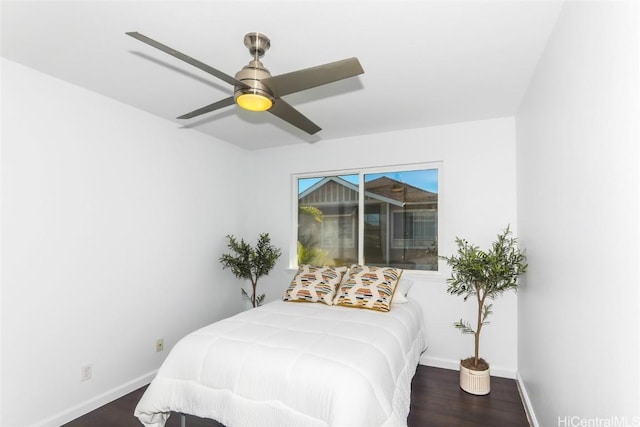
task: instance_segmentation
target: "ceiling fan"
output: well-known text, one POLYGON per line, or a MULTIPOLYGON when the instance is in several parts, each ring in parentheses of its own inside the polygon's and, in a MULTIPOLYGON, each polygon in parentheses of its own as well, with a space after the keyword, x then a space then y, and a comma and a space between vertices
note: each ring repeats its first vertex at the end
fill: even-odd
POLYGON ((272 76, 259 60, 270 47, 270 39, 263 34, 256 32, 245 35, 244 42, 253 59, 233 77, 212 67, 137 32, 127 32, 126 34, 198 68, 234 86, 234 95, 200 108, 178 117, 178 119, 188 119, 229 106, 235 103, 246 110, 255 111, 267 111, 294 126, 310 134, 316 133, 322 129, 280 97, 358 75, 364 72, 357 58, 351 58, 275 76, 272 76))

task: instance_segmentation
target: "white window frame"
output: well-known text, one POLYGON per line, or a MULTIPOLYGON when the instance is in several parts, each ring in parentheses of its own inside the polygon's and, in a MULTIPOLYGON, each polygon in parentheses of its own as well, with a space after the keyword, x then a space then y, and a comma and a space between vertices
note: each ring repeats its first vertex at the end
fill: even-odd
MULTIPOLYGON (((443 184, 442 180, 443 170, 443 163, 440 161, 391 165, 376 167, 366 167, 354 169, 329 170, 298 173, 291 174, 291 229, 289 249, 289 263, 290 269, 297 269, 298 210, 298 179, 333 176, 354 175, 359 175, 359 188, 364 188, 364 176, 370 174, 396 172, 404 172, 418 170, 436 169, 438 178, 438 217, 437 228, 438 238, 443 235, 440 217, 443 199, 442 194, 443 184)), ((358 220, 358 262, 361 263, 364 258, 364 248, 363 244, 364 232, 364 209, 359 209, 358 220)), ((411 270, 419 275, 430 276, 441 276, 443 263, 438 261, 438 270, 411 270)), ((365 200, 365 191, 359 191, 359 206, 364 206, 365 200)))

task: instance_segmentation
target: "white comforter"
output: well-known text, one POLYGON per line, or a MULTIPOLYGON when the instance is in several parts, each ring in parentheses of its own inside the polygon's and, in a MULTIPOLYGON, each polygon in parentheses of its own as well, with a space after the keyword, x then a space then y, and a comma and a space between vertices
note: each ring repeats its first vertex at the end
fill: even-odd
POLYGON ((275 301, 205 327, 186 336, 173 349, 136 407, 135 414, 145 426, 162 427, 171 411, 184 413, 217 420, 228 427, 270 427, 343 426, 347 427, 406 426, 410 403, 411 382, 421 354, 426 347, 422 313, 417 303, 397 304, 387 313, 362 309, 330 306, 322 304, 275 301))

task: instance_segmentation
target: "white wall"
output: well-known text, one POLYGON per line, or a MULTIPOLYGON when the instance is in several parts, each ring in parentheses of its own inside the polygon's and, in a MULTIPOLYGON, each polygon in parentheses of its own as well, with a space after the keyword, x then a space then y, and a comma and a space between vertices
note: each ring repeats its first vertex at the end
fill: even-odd
MULTIPOLYGON (((288 245, 291 235, 291 173, 433 161, 443 161, 441 200, 442 253, 452 254, 456 234, 486 246, 507 223, 515 227, 515 132, 513 119, 500 119, 354 138, 254 152, 240 150, 3 59, 2 66, 2 306, 1 321, 2 405, 1 426, 58 425, 148 382, 170 348, 184 333, 242 309, 237 280, 216 261, 224 249, 226 233, 254 240, 259 232, 270 231, 274 242, 285 250, 279 266, 259 284, 270 300, 280 298, 290 279, 288 245), (93 379, 80 383, 80 365, 93 363, 93 379), (157 337, 164 337, 167 350, 157 355, 153 346, 157 337)), ((461 316, 473 317, 474 306, 445 293, 444 275, 433 277, 415 275, 412 296, 423 303, 430 347, 422 363, 454 368, 459 358, 472 354, 472 339, 457 332, 450 324, 461 316)), ((482 353, 491 362, 494 374, 513 377, 516 369, 516 296, 510 295, 496 302, 494 323, 484 331, 482 353)))
POLYGON ((1 317, 2 407, 1 426, 47 425, 56 426, 149 381, 175 341, 193 329, 239 311, 241 306, 236 280, 221 268, 217 260, 225 245, 224 236, 242 229, 237 213, 241 194, 231 183, 245 187, 238 167, 245 155, 241 150, 42 74, 3 59, 2 64, 2 288, 1 317), (81 364, 93 363, 93 379, 79 382, 81 364), (155 340, 164 337, 166 351, 155 353, 155 340))
MULTIPOLYGON (((288 268, 289 246, 292 235, 292 174, 299 173, 437 161, 442 161, 443 166, 440 198, 441 254, 451 255, 455 250, 454 237, 460 236, 484 247, 488 246, 499 232, 510 223, 516 232, 515 127, 513 119, 497 119, 360 137, 278 148, 254 152, 248 170, 252 172, 254 190, 252 197, 254 208, 246 211, 246 237, 252 238, 261 232, 270 232, 274 242, 284 249, 282 260, 273 272, 259 283, 260 291, 267 292, 267 301, 281 297, 293 274, 288 268)), ((410 295, 420 301, 424 309, 428 334, 429 348, 421 363, 456 369, 459 359, 473 354, 473 337, 460 334, 451 324, 462 316, 473 320, 474 305, 446 293, 445 275, 434 277, 414 275, 415 283, 410 295)), ((481 352, 492 363, 493 374, 514 377, 517 358, 516 294, 511 294, 495 302, 493 323, 483 331, 481 352)))
POLYGON ((639 291, 639 233, 638 80, 638 6, 633 2, 566 2, 516 119, 517 125, 518 223, 521 244, 527 247, 530 267, 519 296, 519 356, 518 369, 539 426, 583 425, 596 418, 621 421, 626 415, 628 424, 640 422, 639 291), (571 416, 574 424, 558 424, 571 416))

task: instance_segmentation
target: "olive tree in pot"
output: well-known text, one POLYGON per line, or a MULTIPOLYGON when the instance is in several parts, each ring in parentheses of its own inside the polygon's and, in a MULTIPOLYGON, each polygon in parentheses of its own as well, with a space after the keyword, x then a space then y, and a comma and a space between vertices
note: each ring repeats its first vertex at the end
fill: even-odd
POLYGON ((475 351, 474 356, 460 361, 460 385, 462 389, 472 394, 481 395, 488 394, 490 390, 490 383, 489 364, 479 356, 480 336, 483 326, 489 323, 487 319, 492 312, 492 304, 488 302, 510 290, 517 290, 519 275, 525 273, 527 268, 526 257, 517 244, 517 238, 512 237, 509 225, 497 237, 490 250, 484 251, 462 239, 456 237, 457 254, 449 257, 442 257, 452 269, 451 275, 447 280, 448 285, 447 292, 452 295, 463 296, 465 301, 470 297, 474 297, 477 303, 477 315, 475 326, 469 322, 461 319, 453 324, 464 334, 473 334, 475 339, 475 351))
POLYGON ((231 254, 223 254, 220 259, 224 269, 230 268, 233 274, 238 278, 247 279, 251 282, 252 288, 251 295, 248 295, 244 288, 241 288, 242 295, 250 300, 253 308, 261 305, 265 298, 265 294, 260 295, 256 295, 257 283, 259 278, 268 274, 273 268, 281 255, 281 250, 271 244, 270 238, 268 233, 261 233, 255 248, 241 238, 239 243, 233 235, 227 235, 228 243, 227 247, 234 252, 231 254))

